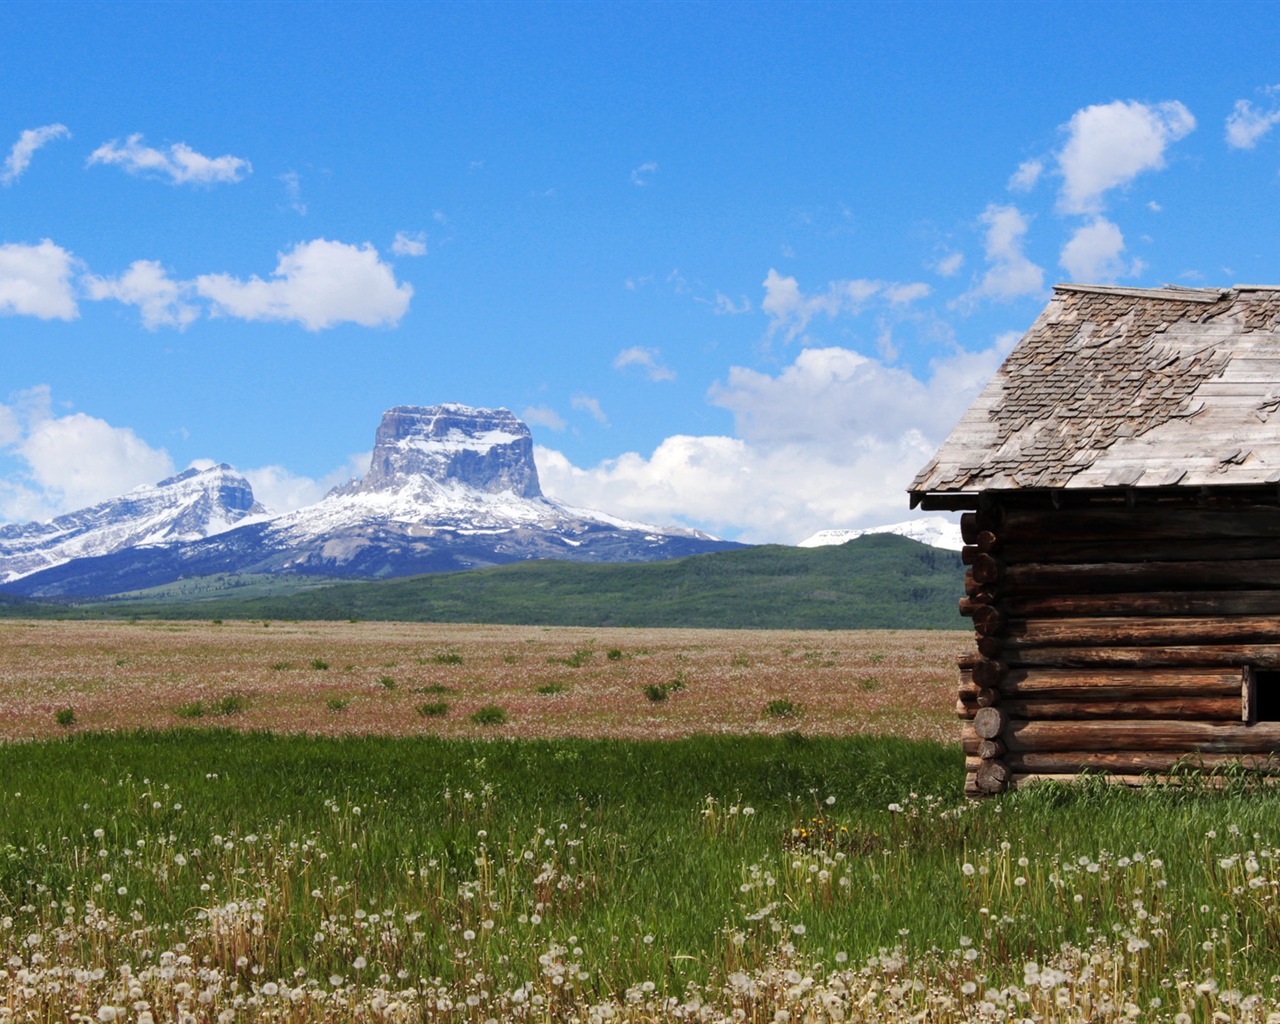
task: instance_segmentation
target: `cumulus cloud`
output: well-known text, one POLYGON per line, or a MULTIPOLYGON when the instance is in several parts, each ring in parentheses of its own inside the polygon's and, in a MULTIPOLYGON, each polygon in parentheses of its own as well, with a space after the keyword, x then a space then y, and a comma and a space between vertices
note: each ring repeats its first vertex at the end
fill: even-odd
POLYGON ((36 245, 16 243, 0 244, 0 315, 23 315, 46 319, 73 320, 79 315, 72 280, 77 264, 72 254, 46 238, 36 245))
POLYGON ((1142 172, 1164 168, 1167 148, 1196 128, 1195 118, 1182 103, 1175 101, 1153 104, 1118 100, 1110 103, 1090 106, 1077 111, 1065 127, 1068 139, 1056 157, 1064 182, 1057 202, 1061 211, 1070 214, 1095 214, 1101 212, 1103 196, 1110 190, 1127 184, 1142 172))
POLYGON ((1118 226, 1102 217, 1098 217, 1076 230, 1061 250, 1060 263, 1073 281, 1092 283, 1110 283, 1121 277, 1134 276, 1140 273, 1144 266, 1139 259, 1129 263, 1122 259, 1125 248, 1123 236, 1118 226))
POLYGON ((25 467, 20 479, 7 480, 0 490, 0 517, 10 520, 48 518, 114 497, 142 484, 154 483, 174 472, 173 461, 163 448, 153 448, 128 427, 115 427, 101 419, 78 412, 58 415, 54 412, 49 387, 41 386, 14 395, 7 405, 0 405, 0 447, 25 467))
POLYGON ((789 342, 804 332, 814 317, 824 315, 830 319, 842 314, 856 314, 877 294, 896 306, 907 304, 931 293, 928 285, 918 283, 902 284, 865 279, 845 280, 830 282, 825 291, 807 294, 802 291, 796 278, 780 275, 771 267, 764 282, 765 296, 760 306, 770 319, 769 332, 770 337, 782 333, 789 342))
POLYGON ((608 418, 602 408, 598 399, 582 394, 574 396, 571 401, 571 406, 576 410, 585 412, 602 425, 608 425, 608 418))
POLYGON ((1025 239, 1029 226, 1028 219, 1014 206, 991 204, 978 219, 986 228, 984 247, 988 268, 976 286, 960 298, 963 304, 983 299, 1006 301, 1041 292, 1044 287, 1044 271, 1024 254, 1025 239))
POLYGON ((63 124, 52 124, 21 132, 18 141, 13 145, 0 173, 0 185, 9 186, 21 176, 29 166, 35 152, 48 143, 60 138, 69 138, 71 133, 63 124))
MULTIPOLYGON (((1232 112, 1226 119, 1225 128, 1226 141, 1231 148, 1240 149, 1254 149, 1262 137, 1269 133, 1276 124, 1280 122, 1280 109, 1266 110, 1256 106, 1249 100, 1242 99, 1236 101, 1232 112)), ((1280 92, 1280 86, 1272 86, 1263 91, 1273 98, 1280 92)))
POLYGON ((1029 159, 1021 163, 1009 180, 1007 187, 1010 191, 1021 192, 1029 192, 1034 189, 1044 169, 1044 163, 1038 159, 1029 159))
POLYGON ((391 251, 397 256, 423 256, 427 254, 427 242, 425 232, 419 231, 411 234, 404 231, 398 231, 391 245, 391 251))
POLYGON ((196 151, 184 143, 176 143, 163 150, 143 145, 141 134, 132 134, 121 144, 117 139, 104 143, 89 156, 88 165, 100 164, 120 166, 129 173, 167 179, 172 184, 210 184, 239 182, 253 170, 248 160, 228 154, 213 159, 196 151))
POLYGON ((318 502, 333 488, 363 475, 368 469, 372 452, 364 452, 349 456, 343 464, 318 479, 297 474, 277 464, 242 470, 242 475, 249 481, 256 499, 272 512, 285 513, 318 502))
POLYGON ((658 170, 658 164, 653 161, 647 161, 632 170, 630 177, 633 184, 639 187, 647 185, 651 178, 658 170))
POLYGON ((107 278, 87 275, 82 282, 89 297, 95 300, 111 299, 139 308, 144 327, 153 331, 162 326, 183 330, 201 315, 199 309, 185 302, 182 297, 190 291, 190 285, 170 278, 162 265, 158 261, 140 260, 134 262, 124 274, 114 278, 107 278))
POLYGON ((214 313, 249 320, 300 322, 306 329, 315 331, 348 321, 364 326, 395 326, 406 312, 414 289, 407 283, 397 283, 392 268, 382 261, 376 249, 368 243, 361 247, 319 238, 279 254, 278 265, 268 281, 254 276, 245 281, 227 274, 207 274, 195 278, 195 291, 214 305, 214 313))
POLYGON ((565 420, 553 409, 545 405, 526 407, 521 414, 521 419, 531 426, 541 426, 557 432, 565 430, 566 425, 565 420))
POLYGON ((650 381, 670 381, 676 378, 676 373, 659 361, 660 350, 636 346, 625 349, 618 353, 612 364, 615 369, 623 369, 630 366, 639 367, 650 381))
POLYGON ((808 348, 776 376, 737 366, 709 392, 710 402, 733 413, 736 436, 669 436, 647 456, 632 451, 589 468, 575 467, 562 453, 545 447, 534 448, 544 491, 571 505, 605 509, 619 515, 662 524, 681 521, 749 541, 794 543, 820 529, 873 525, 901 518, 906 508, 906 486, 1000 363, 1015 338, 1003 336, 981 353, 956 351, 935 363, 926 379, 843 348, 808 348))

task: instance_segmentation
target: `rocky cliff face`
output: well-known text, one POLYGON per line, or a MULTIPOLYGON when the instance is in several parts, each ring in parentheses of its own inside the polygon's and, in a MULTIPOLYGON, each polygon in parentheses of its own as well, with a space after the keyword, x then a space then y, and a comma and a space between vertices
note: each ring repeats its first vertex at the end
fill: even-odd
POLYGON ((476 491, 493 494, 509 492, 520 498, 538 498, 542 495, 534 462, 532 437, 528 426, 506 409, 489 410, 451 404, 432 406, 402 406, 385 411, 378 427, 369 472, 353 493, 398 490, 408 483, 440 483, 455 482, 476 491))
MULTIPOLYGON (((396 407, 385 413, 377 430, 370 470, 362 479, 335 489, 318 503, 268 520, 255 518, 217 535, 165 544, 165 536, 135 543, 164 546, 113 546, 62 562, 5 585, 5 591, 32 596, 99 596, 161 585, 182 577, 227 573, 291 573, 353 578, 383 578, 428 572, 456 571, 535 558, 581 561, 646 561, 738 547, 694 531, 664 529, 561 505, 541 494, 528 427, 506 409, 487 410, 452 405, 396 407)), ((245 485, 238 505, 252 500, 245 485)))
POLYGON ((0 527, 0 582, 8 582, 75 559, 105 555, 130 548, 196 540, 228 531, 247 517, 265 515, 266 509, 256 502, 249 482, 225 464, 201 470, 193 468, 153 485, 142 486, 119 497, 43 522, 0 527))

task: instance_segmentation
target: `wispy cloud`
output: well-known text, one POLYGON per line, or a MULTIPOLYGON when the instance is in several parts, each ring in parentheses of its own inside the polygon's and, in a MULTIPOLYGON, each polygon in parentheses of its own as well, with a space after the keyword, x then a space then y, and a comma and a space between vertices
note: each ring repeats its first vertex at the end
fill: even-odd
POLYGON ((1021 163, 1009 180, 1007 186, 1010 191, 1021 192, 1029 192, 1034 189, 1044 169, 1044 163, 1038 159, 1030 159, 1021 163))
POLYGON ((422 230, 411 234, 404 231, 398 231, 390 247, 393 254, 400 256, 418 257, 426 255, 428 250, 426 234, 422 230))
POLYGON ((958 252, 951 252, 939 259, 933 268, 941 277, 948 278, 955 276, 962 267, 965 261, 964 253, 958 252))
POLYGON ((17 142, 13 145, 0 173, 0 184, 8 186, 17 180, 28 168, 35 152, 48 143, 60 138, 71 138, 71 133, 65 126, 59 123, 26 130, 21 133, 17 142))
POLYGON ((604 412, 598 399, 583 394, 579 394, 572 397, 571 404, 574 409, 585 412, 602 425, 608 425, 608 417, 604 412))
POLYGON ((874 297, 879 296, 893 305, 905 305, 930 294, 929 285, 921 283, 898 283, 864 279, 831 281, 824 291, 806 294, 802 291, 796 278, 781 275, 771 267, 763 284, 766 293, 760 307, 770 319, 769 336, 784 333, 786 340, 791 341, 804 332, 813 318, 821 314, 830 319, 842 314, 856 314, 874 297))
POLYGON ((213 159, 196 151, 184 143, 176 143, 163 150, 142 145, 142 134, 132 134, 122 144, 116 139, 103 144, 91 154, 87 165, 99 164, 120 166, 130 173, 168 179, 171 184, 210 184, 239 182, 253 170, 248 160, 228 154, 213 159))
POLYGON ((1023 252, 1029 221, 1015 206, 990 204, 978 220, 987 228, 983 246, 989 267, 976 286, 959 299, 961 305, 984 299, 1007 301, 1042 291, 1044 286, 1044 270, 1030 260, 1023 252))
POLYGON ((651 181, 652 177, 658 170, 658 164, 654 161, 647 161, 630 171, 630 178, 631 182, 638 187, 643 187, 651 181))
POLYGON ((676 378, 676 373, 659 361, 660 352, 656 349, 636 346, 625 349, 618 353, 613 362, 613 367, 620 370, 629 367, 639 367, 650 381, 670 381, 676 378))
POLYGON ((544 405, 527 407, 523 410, 521 417, 526 423, 532 426, 541 426, 557 432, 564 431, 566 423, 562 416, 553 409, 544 405))
POLYGON ((301 176, 295 171, 289 171, 282 174, 278 178, 284 185, 289 208, 301 216, 305 216, 309 210, 301 192, 301 176))

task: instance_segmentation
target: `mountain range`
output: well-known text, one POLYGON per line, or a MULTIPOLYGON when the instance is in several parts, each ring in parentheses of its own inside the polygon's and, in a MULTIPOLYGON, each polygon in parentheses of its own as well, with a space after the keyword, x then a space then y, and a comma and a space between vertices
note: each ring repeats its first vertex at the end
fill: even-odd
POLYGON ((226 465, 196 469, 52 521, 0 528, 0 580, 6 593, 35 597, 104 596, 162 585, 181 578, 219 573, 301 574, 334 578, 381 578, 466 569, 540 558, 576 561, 646 561, 741 547, 694 530, 652 526, 560 504, 541 494, 529 427, 508 411, 448 405, 395 407, 384 414, 378 427, 368 474, 334 489, 316 504, 273 517, 253 499, 251 485, 226 465))
MULTIPOLYGON (((447 405, 394 407, 381 416, 367 474, 331 490, 320 502, 283 514, 273 514, 255 499, 250 483, 226 464, 193 469, 48 522, 0 526, 0 594, 39 598, 99 598, 162 587, 184 580, 216 576, 287 580, 379 579, 489 567, 537 559, 579 562, 646 562, 745 547, 682 527, 658 527, 556 502, 542 494, 528 426, 508 411, 447 405)), ((839 544, 868 533, 896 533, 941 548, 959 548, 958 526, 938 517, 865 530, 828 530, 801 542, 802 548, 839 544)))

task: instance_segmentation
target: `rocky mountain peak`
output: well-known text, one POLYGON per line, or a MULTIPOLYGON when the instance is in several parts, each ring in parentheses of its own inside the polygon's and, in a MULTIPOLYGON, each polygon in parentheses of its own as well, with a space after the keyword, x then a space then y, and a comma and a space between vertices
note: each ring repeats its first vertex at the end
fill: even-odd
POLYGON ((506 409, 479 409, 457 404, 429 406, 398 406, 385 412, 377 430, 369 472, 355 489, 360 492, 400 490, 424 477, 439 484, 455 481, 480 492, 497 493, 509 491, 522 498, 539 498, 542 494, 534 461, 532 437, 527 425, 506 409))
POLYGON ((104 555, 130 548, 196 540, 228 531, 249 516, 265 515, 266 509, 255 500, 250 483, 225 463, 203 468, 194 467, 152 485, 142 485, 121 496, 42 522, 0 526, 0 583, 12 580, 78 558, 104 555))

